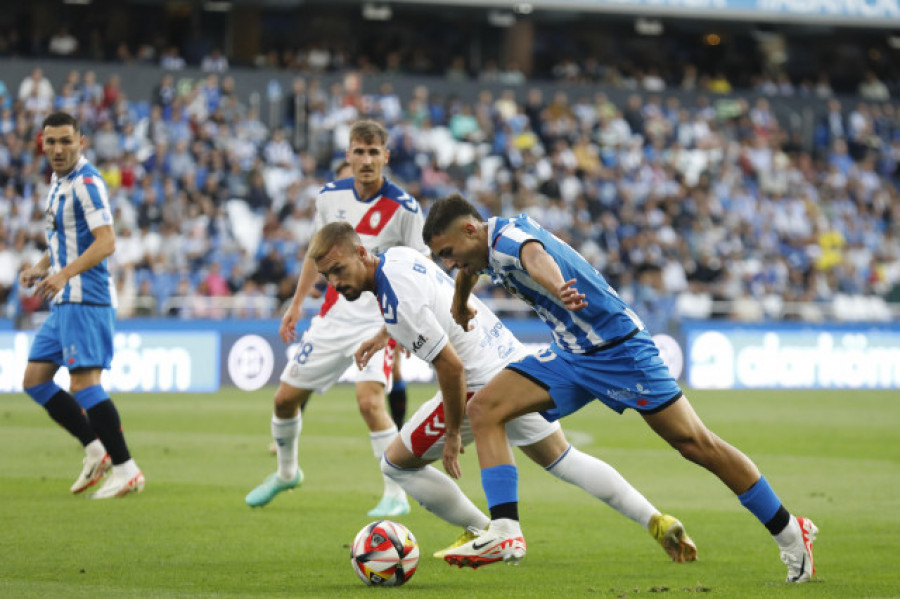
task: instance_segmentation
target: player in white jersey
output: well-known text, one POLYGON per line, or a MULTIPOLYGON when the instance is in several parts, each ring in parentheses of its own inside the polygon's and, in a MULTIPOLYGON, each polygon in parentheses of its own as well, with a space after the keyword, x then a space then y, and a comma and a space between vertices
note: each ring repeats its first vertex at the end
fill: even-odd
MULTIPOLYGON (((478 300, 473 300, 478 312, 469 331, 454 323, 451 311, 455 282, 428 258, 410 248, 394 247, 377 256, 367 251, 348 223, 332 223, 319 230, 310 243, 308 258, 315 261, 317 268, 346 299, 356 302, 366 294, 375 293, 386 327, 374 338, 361 344, 356 360, 363 365, 392 338, 416 356, 433 364, 441 390, 412 416, 386 450, 382 463, 384 473, 399 483, 428 510, 447 521, 467 529, 452 548, 467 542, 490 523, 488 517, 476 508, 449 477, 429 465, 440 457, 447 472, 456 479, 461 475, 458 459, 462 446, 474 440, 465 415, 465 401, 511 361, 523 357, 527 351, 491 311, 478 300)), ((696 549, 680 522, 670 516, 661 514, 610 465, 578 451, 567 442, 558 423, 550 423, 535 413, 508 421, 505 428, 510 442, 553 475, 582 488, 648 529, 675 561, 690 561, 696 558, 696 549)), ((486 553, 478 556, 476 566, 501 559, 498 554, 486 553)), ((434 554, 442 559, 447 549, 434 554)))
MULTIPOLYGON (((664 363, 642 322, 601 275, 578 252, 525 215, 485 220, 474 207, 458 194, 452 194, 433 203, 422 234, 436 256, 458 271, 453 306, 454 320, 465 328, 474 315, 468 296, 482 271, 530 304, 554 334, 551 347, 509 365, 480 390, 466 408, 475 436, 484 490, 492 517, 490 532, 448 553, 447 562, 471 566, 473 558, 493 546, 501 554, 511 539, 522 539, 517 507, 516 470, 506 439, 504 423, 514 416, 538 411, 551 422, 572 413, 596 399, 619 413, 631 408, 643 416, 649 427, 687 459, 708 469, 736 494, 741 504, 767 528, 781 550, 781 559, 788 567, 787 582, 808 582, 815 573, 812 548, 818 529, 809 518, 792 516, 750 458, 706 428, 664 363)), ((523 539, 520 551, 508 552, 510 559, 519 560, 525 548, 523 539)))
POLYGON ((113 332, 117 297, 105 260, 115 249, 115 236, 106 187, 101 175, 81 154, 85 142, 76 119, 63 111, 47 115, 43 122, 41 136, 42 148, 53 170, 46 211, 46 229, 49 251, 34 266, 24 269, 20 275, 20 284, 26 288, 36 285, 34 293, 52 302, 50 314, 36 335, 29 353, 23 384, 26 393, 46 410, 53 419, 81 442, 85 449, 82 472, 70 489, 72 493, 80 493, 97 483, 112 467, 112 473, 91 497, 99 499, 123 496, 144 489, 144 477, 132 458, 125 441, 117 409, 100 383, 101 371, 110 367, 113 355, 113 332), (54 383, 53 378, 61 365, 69 369, 71 390, 65 391, 54 383))
MULTIPOLYGON (((405 420, 408 399, 406 389, 406 383, 402 375, 402 366, 406 350, 397 344, 394 349, 392 360, 392 379, 388 399, 388 404, 390 415, 398 429, 402 427, 405 420)), ((345 158, 334 169, 336 179, 343 179, 352 176, 352 169, 350 164, 345 158)), ((273 442, 273 452, 275 451, 273 442)))
MULTIPOLYGON (((302 426, 302 408, 314 392, 324 393, 352 363, 353 355, 360 343, 374 335, 382 325, 376 302, 371 294, 350 304, 329 286, 320 312, 298 342, 297 350, 284 369, 275 397, 271 429, 277 452, 277 470, 246 496, 245 502, 252 507, 267 505, 279 492, 299 486, 303 478, 298 459, 298 441, 302 426)), ((354 176, 326 184, 316 199, 316 229, 335 221, 347 222, 357 231, 366 247, 376 252, 398 245, 405 245, 424 253, 429 252, 421 237, 423 218, 417 200, 382 175, 389 158, 386 129, 372 121, 359 121, 352 126, 346 158, 354 176)), ((360 411, 369 429, 374 456, 378 460, 398 430, 385 408, 384 394, 391 381, 391 354, 390 350, 381 352, 357 375, 356 394, 360 411)), ((279 332, 285 343, 294 341, 302 304, 318 278, 315 264, 305 259, 293 299, 282 320, 279 332)), ((410 511, 406 495, 399 485, 385 476, 383 497, 369 515, 376 517, 400 516, 410 511)))

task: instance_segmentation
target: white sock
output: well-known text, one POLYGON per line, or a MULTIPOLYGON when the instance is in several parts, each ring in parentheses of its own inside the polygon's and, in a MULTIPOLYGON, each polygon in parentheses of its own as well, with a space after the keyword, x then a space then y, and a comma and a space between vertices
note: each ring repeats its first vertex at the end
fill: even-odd
POLYGON ((287 419, 281 419, 273 414, 271 422, 271 433, 276 444, 277 466, 277 475, 283 480, 292 480, 297 474, 299 468, 298 461, 298 442, 302 426, 302 417, 299 412, 295 418, 287 419))
POLYGON ((490 530, 494 532, 501 532, 509 535, 510 536, 523 536, 519 520, 503 518, 490 521, 490 530))
POLYGON ((787 549, 792 547, 797 543, 802 541, 802 532, 795 516, 791 515, 788 525, 779 533, 773 536, 781 549, 787 549))
MULTIPOLYGON (((390 428, 380 431, 370 432, 370 440, 375 457, 380 464, 384 453, 390 443, 398 433, 397 427, 393 424, 390 428)), ((402 487, 383 472, 384 488, 384 496, 400 498, 405 497, 405 493, 402 487)))
POLYGON ((565 481, 578 486, 607 504, 620 513, 647 528, 650 518, 659 511, 641 494, 624 479, 613 467, 599 459, 581 452, 570 445, 569 449, 553 464, 547 468, 548 472, 565 481))
POLYGON ((99 439, 95 439, 88 444, 84 446, 85 451, 88 458, 92 460, 102 458, 106 453, 105 448, 102 443, 99 439))
POLYGON ((471 526, 484 530, 491 520, 474 505, 451 478, 431 465, 420 469, 404 469, 394 465, 382 457, 381 468, 385 476, 398 484, 427 510, 449 523, 463 528, 471 526))

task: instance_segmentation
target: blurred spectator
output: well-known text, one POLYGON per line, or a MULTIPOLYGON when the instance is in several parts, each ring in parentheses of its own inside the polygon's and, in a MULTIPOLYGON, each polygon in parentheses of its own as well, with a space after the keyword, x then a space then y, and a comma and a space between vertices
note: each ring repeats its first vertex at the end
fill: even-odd
POLYGON ((176 46, 169 46, 162 54, 160 60, 160 66, 164 69, 171 71, 179 71, 184 69, 186 65, 184 58, 180 55, 179 50, 176 46))
POLYGON ((48 106, 52 105, 54 94, 53 87, 48 79, 44 75, 42 69, 35 67, 30 75, 23 80, 19 87, 17 96, 19 100, 24 101, 31 97, 35 97, 48 106))
POLYGON ((79 44, 77 39, 71 34, 66 26, 61 26, 54 35, 50 38, 48 46, 48 51, 52 56, 68 57, 73 55, 77 52, 79 44))
POLYGON ((863 81, 859 84, 858 93, 863 99, 873 101, 884 101, 890 99, 890 93, 885 83, 880 80, 874 71, 869 70, 865 74, 863 81))
POLYGON ((213 48, 210 53, 203 57, 201 64, 201 70, 208 73, 223 73, 227 71, 229 67, 228 59, 222 54, 220 48, 213 48))

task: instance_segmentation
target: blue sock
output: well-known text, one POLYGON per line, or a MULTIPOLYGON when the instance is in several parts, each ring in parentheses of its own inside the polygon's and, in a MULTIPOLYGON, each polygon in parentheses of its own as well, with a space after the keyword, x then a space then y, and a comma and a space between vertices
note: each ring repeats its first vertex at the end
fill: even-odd
POLYGON ((73 395, 78 403, 86 410, 89 410, 101 402, 109 399, 109 396, 101 385, 94 385, 75 392, 73 395))
POLYGON ((401 380, 399 381, 395 381, 392 386, 392 390, 402 391, 406 389, 406 382, 405 380, 401 380))
POLYGON ((507 465, 505 464, 486 468, 481 470, 482 485, 485 493, 489 508, 502 504, 513 503, 517 503, 517 489, 518 477, 517 468, 513 465, 507 465))
POLYGON ((47 382, 32 386, 24 389, 24 390, 34 401, 43 406, 58 392, 61 390, 52 380, 47 382))
POLYGON ((765 478, 762 475, 759 480, 745 492, 738 497, 743 506, 756 516, 766 526, 773 518, 779 510, 782 504, 780 500, 774 492, 765 478))

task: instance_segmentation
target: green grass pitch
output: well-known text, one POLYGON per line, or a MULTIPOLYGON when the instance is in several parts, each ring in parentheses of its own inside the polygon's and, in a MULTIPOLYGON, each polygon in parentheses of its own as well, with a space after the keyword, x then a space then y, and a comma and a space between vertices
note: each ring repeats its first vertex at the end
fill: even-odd
MULTIPOLYGON (((699 562, 673 565, 646 532, 585 493, 548 475, 519 455, 521 518, 528 542, 528 555, 519 567, 495 565, 476 570, 452 568, 429 555, 453 540, 459 532, 417 506, 402 521, 416 534, 423 554, 418 571, 406 586, 395 589, 368 589, 352 574, 348 546, 381 494, 380 477, 350 387, 341 386, 311 401, 305 414, 299 457, 307 479, 301 489, 281 495, 266 508, 249 509, 243 496, 276 467, 268 450, 272 389, 249 393, 230 389, 207 395, 116 395, 130 447, 148 480, 144 493, 121 500, 93 501, 67 493, 82 463, 80 447, 25 395, 0 395, 0 597, 141 597, 365 597, 395 595, 411 597, 725 597, 900 597, 900 400, 896 392, 834 391, 689 392, 689 397, 708 426, 754 459, 791 511, 812 517, 821 530, 815 547, 818 575, 810 585, 787 586, 776 546, 765 530, 712 475, 682 459, 651 432, 635 413, 618 416, 596 403, 562 422, 576 446, 613 464, 660 509, 680 517, 699 546, 699 562)), ((484 508, 474 446, 462 456, 463 489, 484 508)), ((432 394, 431 386, 410 386, 411 404, 417 405, 432 394)))

